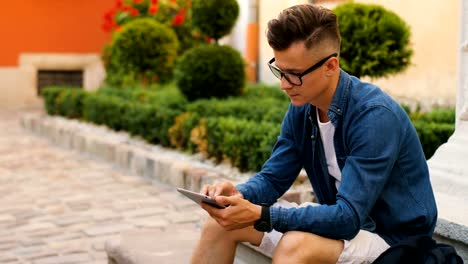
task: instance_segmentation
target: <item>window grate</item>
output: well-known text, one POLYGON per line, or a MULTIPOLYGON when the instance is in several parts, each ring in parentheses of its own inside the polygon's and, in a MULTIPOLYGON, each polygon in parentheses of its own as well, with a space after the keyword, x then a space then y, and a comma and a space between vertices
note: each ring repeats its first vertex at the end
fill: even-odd
POLYGON ((83 88, 83 70, 38 70, 38 81, 37 94, 40 95, 43 88, 50 86, 64 86, 72 88, 83 88))

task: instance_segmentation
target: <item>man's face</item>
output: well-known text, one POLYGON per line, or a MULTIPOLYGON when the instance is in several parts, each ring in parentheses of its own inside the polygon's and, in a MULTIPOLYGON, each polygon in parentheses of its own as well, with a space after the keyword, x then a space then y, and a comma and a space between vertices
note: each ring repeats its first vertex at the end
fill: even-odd
POLYGON ((310 103, 316 106, 324 104, 321 102, 327 100, 330 95, 330 78, 326 78, 327 66, 330 60, 336 59, 336 54, 325 49, 315 49, 307 50, 303 42, 297 42, 292 44, 289 48, 283 51, 274 51, 274 62, 272 62, 273 70, 274 74, 281 79, 280 87, 290 98, 292 104, 296 106, 301 106, 307 103, 310 103), (279 69, 282 73, 278 72, 279 69))

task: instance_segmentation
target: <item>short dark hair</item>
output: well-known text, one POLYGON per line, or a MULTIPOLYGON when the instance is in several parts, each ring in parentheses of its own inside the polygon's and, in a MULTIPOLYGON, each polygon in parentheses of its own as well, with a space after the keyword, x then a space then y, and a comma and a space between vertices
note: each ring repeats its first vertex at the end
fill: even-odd
POLYGON ((339 52, 341 43, 341 37, 339 32, 337 16, 332 11, 323 7, 311 4, 302 4, 293 6, 283 10, 276 19, 269 20, 266 33, 269 45, 275 50, 281 51, 286 49, 293 43, 297 41, 304 41, 307 49, 317 45, 326 40, 330 41, 334 45, 337 52, 339 52))

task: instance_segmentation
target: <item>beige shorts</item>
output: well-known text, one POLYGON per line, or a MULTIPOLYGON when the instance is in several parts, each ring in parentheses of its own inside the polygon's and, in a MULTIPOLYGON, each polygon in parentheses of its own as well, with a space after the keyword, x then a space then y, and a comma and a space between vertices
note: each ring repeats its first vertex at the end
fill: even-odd
MULTIPOLYGON (((337 263, 350 264, 371 263, 390 246, 378 235, 364 230, 360 230, 358 234, 351 240, 344 240, 344 248, 339 258, 337 263)), ((273 231, 265 234, 259 248, 263 251, 273 255, 273 252, 282 236, 284 234, 273 229, 273 231)), ((299 206, 295 203, 291 203, 282 200, 272 206, 278 206, 290 208, 299 206)), ((302 204, 298 207, 307 206, 315 206, 319 204, 307 203, 306 204, 302 204)))

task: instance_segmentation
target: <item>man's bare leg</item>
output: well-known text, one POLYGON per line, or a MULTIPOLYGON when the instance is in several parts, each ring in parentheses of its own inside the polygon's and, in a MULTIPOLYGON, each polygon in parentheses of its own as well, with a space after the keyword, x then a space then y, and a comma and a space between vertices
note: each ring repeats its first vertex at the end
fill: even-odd
POLYGON ((222 227, 213 219, 210 216, 205 223, 202 230, 200 239, 196 247, 192 256, 191 263, 196 264, 223 263, 233 263, 235 254, 236 247, 239 242, 249 242, 258 246, 261 242, 263 237, 263 233, 255 230, 252 226, 242 229, 231 231, 227 231, 222 227))
POLYGON ((324 263, 336 263, 343 250, 344 242, 340 240, 335 240, 319 236, 311 233, 296 231, 291 231, 284 234, 278 244, 274 252, 273 259, 273 263, 324 263))

